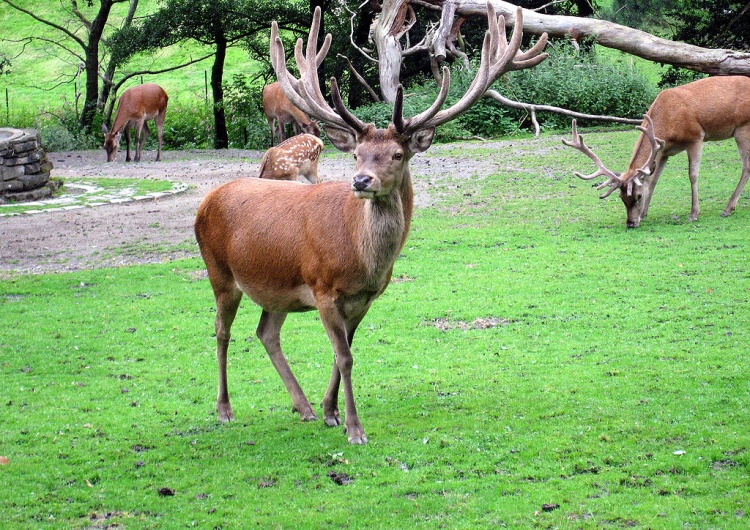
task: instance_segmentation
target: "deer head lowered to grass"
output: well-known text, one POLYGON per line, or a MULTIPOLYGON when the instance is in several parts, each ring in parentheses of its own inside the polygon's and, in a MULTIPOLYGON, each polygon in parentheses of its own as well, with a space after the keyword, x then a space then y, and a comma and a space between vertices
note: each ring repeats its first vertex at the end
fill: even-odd
POLYGON ((596 155, 583 142, 573 120, 573 141, 563 140, 564 144, 580 150, 596 163, 598 170, 587 176, 575 174, 588 181, 600 176, 608 177, 607 181, 599 185, 597 189, 610 188, 599 197, 604 199, 617 189, 627 210, 627 228, 635 228, 647 215, 654 188, 670 156, 687 151, 692 200, 689 221, 697 220, 700 212, 697 186, 703 143, 707 141, 719 141, 734 137, 740 153, 742 164, 741 178, 722 215, 729 216, 735 208, 743 188, 750 176, 750 78, 743 76, 723 76, 707 78, 662 91, 653 102, 639 127, 641 134, 635 146, 628 169, 622 174, 607 169, 596 155))
POLYGON ((293 408, 305 420, 316 420, 316 414, 292 373, 280 346, 280 330, 288 313, 317 310, 335 353, 330 381, 321 404, 325 423, 331 427, 342 423, 338 404, 339 386, 343 386, 345 405, 344 427, 350 443, 361 444, 368 442, 356 410, 351 374, 353 361, 350 348, 357 328, 375 299, 385 290, 409 230, 413 206, 413 192, 409 166, 410 157, 429 148, 436 128, 468 110, 503 72, 533 67, 545 58, 546 35, 526 53, 518 52, 522 38, 521 8, 509 43, 505 37, 503 20, 488 3, 489 30, 485 35, 480 67, 468 91, 452 107, 440 111, 449 91, 450 75, 446 67, 437 100, 423 112, 410 118, 403 118, 403 91, 399 89, 391 124, 383 130, 361 121, 344 106, 335 79, 331 79, 332 109, 323 97, 316 70, 328 51, 332 36, 327 35, 320 52, 316 49, 321 9, 315 11, 304 56, 300 38, 294 51, 301 78, 295 78, 286 70, 284 49, 274 21, 271 32, 271 60, 284 92, 297 107, 323 122, 329 138, 339 150, 353 153, 357 164, 350 183, 331 180, 311 187, 288 182, 258 179, 238 179, 209 192, 198 210, 194 229, 218 306, 215 320, 219 374, 217 409, 221 421, 234 419, 227 387, 227 351, 232 326, 243 292, 263 309, 256 332, 291 396, 293 408))

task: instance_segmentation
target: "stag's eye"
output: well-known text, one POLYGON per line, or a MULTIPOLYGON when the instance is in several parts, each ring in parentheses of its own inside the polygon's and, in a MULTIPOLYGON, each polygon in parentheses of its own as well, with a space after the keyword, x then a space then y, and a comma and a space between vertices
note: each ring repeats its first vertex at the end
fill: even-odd
POLYGON ((403 153, 398 152, 393 155, 393 159, 396 160, 402 160, 403 158, 403 153))

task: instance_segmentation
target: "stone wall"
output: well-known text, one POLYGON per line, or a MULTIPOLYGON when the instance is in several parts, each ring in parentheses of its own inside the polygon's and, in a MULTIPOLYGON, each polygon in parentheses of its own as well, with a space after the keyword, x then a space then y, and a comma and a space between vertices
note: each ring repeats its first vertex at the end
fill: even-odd
POLYGON ((0 128, 0 204, 44 199, 50 197, 60 185, 59 181, 49 179, 52 165, 47 159, 46 154, 41 146, 41 140, 38 131, 31 129, 0 128))

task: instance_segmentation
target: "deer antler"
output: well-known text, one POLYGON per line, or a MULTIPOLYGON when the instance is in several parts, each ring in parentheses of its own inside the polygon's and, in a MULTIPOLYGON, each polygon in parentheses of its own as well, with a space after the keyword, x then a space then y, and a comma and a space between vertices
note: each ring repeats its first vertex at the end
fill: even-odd
POLYGON ((327 124, 344 129, 352 129, 361 132, 367 125, 345 109, 346 116, 341 115, 332 109, 323 96, 318 79, 317 69, 324 59, 329 50, 332 38, 331 34, 326 35, 322 48, 318 52, 317 41, 320 25, 321 12, 320 7, 316 7, 308 37, 306 51, 303 55, 303 43, 301 38, 297 40, 294 52, 296 63, 300 73, 300 79, 295 78, 287 69, 285 53, 283 43, 279 37, 277 23, 273 20, 271 29, 270 50, 272 64, 283 91, 293 104, 311 116, 327 124))
POLYGON ((509 43, 505 33, 505 20, 503 16, 498 17, 492 4, 487 3, 488 30, 485 34, 481 55, 480 66, 467 92, 451 107, 441 111, 440 108, 447 97, 450 84, 450 75, 447 66, 443 70, 443 80, 437 100, 431 107, 419 114, 403 121, 403 128, 399 131, 408 135, 420 129, 434 128, 453 119, 468 110, 503 73, 514 70, 519 70, 533 67, 548 57, 548 53, 542 53, 547 43, 547 33, 543 34, 537 43, 528 51, 519 53, 523 32, 523 20, 522 9, 518 6, 516 20, 509 43))
POLYGON ((595 188, 599 190, 609 186, 609 190, 600 196, 601 200, 607 197, 622 185, 622 181, 619 175, 605 167, 601 160, 589 147, 585 145, 583 138, 577 131, 577 119, 572 119, 572 140, 562 139, 563 144, 578 150, 590 158, 596 165, 598 170, 588 176, 575 171, 575 175, 584 180, 591 180, 602 175, 610 178, 595 188))
POLYGON ((653 120, 648 114, 644 114, 645 125, 638 126, 635 128, 642 132, 644 136, 649 142, 651 146, 651 154, 645 163, 637 170, 637 174, 645 176, 650 176, 652 171, 651 167, 659 151, 664 148, 665 144, 664 140, 655 137, 653 120))

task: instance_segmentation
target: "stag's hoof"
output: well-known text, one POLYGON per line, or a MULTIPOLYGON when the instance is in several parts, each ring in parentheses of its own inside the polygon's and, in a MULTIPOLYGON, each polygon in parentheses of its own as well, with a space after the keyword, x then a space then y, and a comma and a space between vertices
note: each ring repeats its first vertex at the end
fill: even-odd
POLYGON ((219 420, 222 422, 227 422, 235 420, 234 415, 230 405, 228 403, 224 404, 217 404, 216 408, 219 415, 219 420))
POLYGON ((733 210, 726 211, 726 210, 721 213, 722 218, 723 217, 727 217, 731 215, 732 211, 733 210))
POLYGON ((308 405, 304 410, 300 407, 293 407, 291 412, 296 412, 300 414, 301 421, 315 421, 318 419, 316 414, 313 412, 312 408, 308 405))
POLYGON ((355 435, 350 433, 348 437, 348 442, 351 444, 361 445, 365 445, 369 442, 366 436, 363 431, 359 431, 359 433, 355 435))
POLYGON ((334 427, 340 425, 342 422, 338 411, 335 411, 332 415, 326 414, 324 420, 325 424, 330 427, 334 427))

